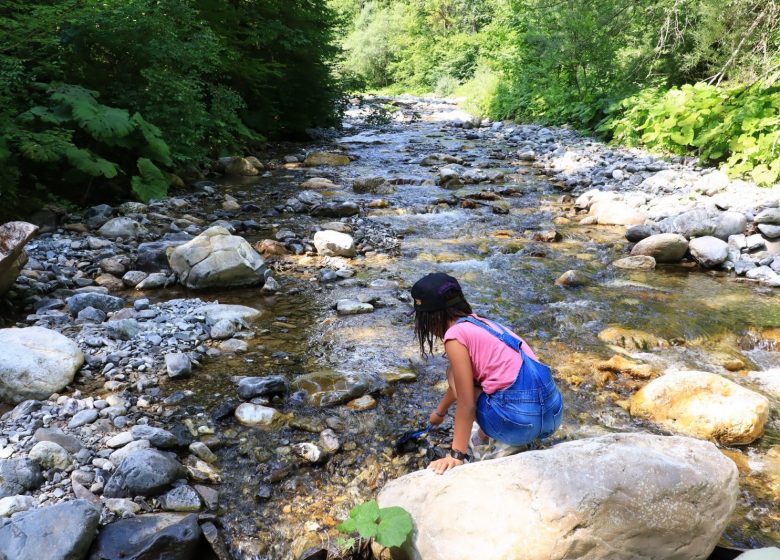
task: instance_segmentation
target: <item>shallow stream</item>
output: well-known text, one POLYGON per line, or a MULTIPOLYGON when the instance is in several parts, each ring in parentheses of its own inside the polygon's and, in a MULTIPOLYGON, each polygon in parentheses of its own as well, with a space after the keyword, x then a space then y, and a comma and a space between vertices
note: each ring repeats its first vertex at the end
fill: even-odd
MULTIPOLYGON (((659 373, 671 368, 716 371, 754 390, 748 371, 780 367, 780 356, 773 348, 780 340, 780 299, 774 290, 736 281, 733 277, 683 266, 662 266, 651 272, 622 271, 608 265, 624 254, 623 228, 577 225, 570 201, 531 166, 512 161, 517 148, 507 136, 484 127, 477 132, 449 126, 448 121, 466 118, 445 102, 409 100, 398 105, 402 120, 367 130, 356 110, 347 121, 364 141, 340 143, 357 160, 341 168, 278 168, 261 178, 223 185, 226 191, 248 191, 262 212, 286 200, 308 176, 327 176, 343 187, 324 196, 367 202, 380 196, 354 194, 348 185, 358 177, 407 178, 392 193, 381 195, 390 205, 369 211, 368 219, 390 225, 401 238, 400 256, 362 256, 350 262, 356 277, 324 286, 314 280, 323 261, 303 256, 286 257, 277 276, 284 290, 272 299, 249 289, 210 294, 222 302, 254 306, 265 311, 246 355, 209 361, 191 380, 168 387, 172 391, 188 391, 170 420, 187 419, 213 427, 220 440, 222 517, 233 556, 244 558, 285 558, 336 536, 335 524, 356 504, 370 498, 385 481, 426 465, 437 444, 449 445, 450 419, 418 451, 392 458, 391 443, 399 433, 424 424, 445 386, 443 358, 425 362, 418 358, 404 296, 415 279, 434 270, 456 275, 478 313, 507 323, 526 338, 542 360, 552 365, 566 397, 565 425, 548 444, 615 431, 661 431, 631 418, 621 405, 645 381, 600 372, 594 365, 620 352, 650 365, 659 373), (356 412, 344 406, 314 408, 296 394, 274 404, 297 425, 266 432, 211 418, 215 410, 237 396, 231 376, 282 373, 292 382, 302 374, 320 373, 322 379, 370 373, 391 382, 376 395, 377 408, 356 412), (433 152, 447 153, 507 176, 505 183, 469 185, 455 191, 416 183, 435 178, 435 170, 418 163, 433 152), (343 449, 323 466, 303 466, 292 456, 289 444, 316 440, 325 424, 336 428, 343 449), (370 314, 341 317, 331 308, 337 299, 374 293, 389 304, 370 314), (609 345, 597 336, 609 326, 643 332, 628 335, 646 349, 609 345), (463 207, 440 201, 486 191, 500 193, 508 189, 517 192, 463 207), (592 278, 586 287, 565 288, 553 284, 569 268, 585 272, 592 278), (555 229, 563 236, 560 242, 534 241, 534 233, 555 229)), ((752 445, 722 450, 740 466, 742 495, 722 543, 744 548, 780 544, 780 429, 778 400, 774 399, 765 435, 752 445)), ((276 229, 258 232, 257 239, 271 236, 282 227, 308 235, 322 219, 290 214, 274 218, 276 229)), ((334 144, 292 146, 295 150, 334 149, 334 144)))

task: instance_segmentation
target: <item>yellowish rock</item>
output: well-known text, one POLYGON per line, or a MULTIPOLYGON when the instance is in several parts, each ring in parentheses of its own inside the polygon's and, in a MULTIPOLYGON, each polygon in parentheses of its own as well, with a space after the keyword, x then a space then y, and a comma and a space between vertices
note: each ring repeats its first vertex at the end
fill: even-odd
POLYGON ((376 407, 376 400, 370 395, 365 395, 361 397, 353 400, 348 403, 347 407, 353 410, 360 411, 368 410, 372 409, 376 407))
POLYGON ((304 166, 321 166, 325 165, 334 166, 339 166, 348 165, 351 161, 347 155, 327 152, 314 152, 307 156, 304 162, 304 166))
POLYGON ((678 371, 669 373, 650 382, 632 397, 630 412, 632 416, 647 419, 677 433, 714 441, 723 445, 745 445, 757 440, 762 434, 769 415, 769 403, 767 398, 716 374, 698 371, 678 371))
POLYGON ((599 362, 596 366, 598 370, 624 374, 639 379, 648 379, 654 375, 654 371, 650 365, 638 363, 616 354, 612 356, 609 360, 599 362))
POLYGON ((599 333, 598 338, 607 344, 631 351, 648 351, 655 348, 668 346, 668 342, 650 333, 644 331, 616 326, 612 326, 605 329, 599 333))

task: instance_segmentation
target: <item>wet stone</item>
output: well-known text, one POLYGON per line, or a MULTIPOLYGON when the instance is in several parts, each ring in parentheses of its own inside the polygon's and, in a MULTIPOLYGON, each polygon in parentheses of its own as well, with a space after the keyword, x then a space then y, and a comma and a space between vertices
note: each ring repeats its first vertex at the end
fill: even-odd
POLYGON ((143 449, 135 452, 124 459, 116 469, 107 483, 103 494, 109 498, 138 496, 153 496, 158 494, 169 486, 176 480, 184 477, 184 469, 176 460, 158 451, 150 449, 143 449))
POLYGON ((149 560, 153 559, 180 560, 191 560, 196 557, 197 544, 201 534, 197 514, 159 513, 136 516, 116 521, 105 526, 100 532, 93 549, 93 557, 102 560, 149 560))
POLYGON ((199 512, 202 506, 200 496, 193 488, 188 485, 182 485, 171 490, 162 496, 161 500, 162 508, 168 511, 187 512, 199 512))
POLYGON ((238 394, 242 399, 247 400, 260 396, 266 397, 283 396, 289 391, 289 385, 284 377, 277 375, 262 377, 246 377, 240 380, 238 384, 238 394))

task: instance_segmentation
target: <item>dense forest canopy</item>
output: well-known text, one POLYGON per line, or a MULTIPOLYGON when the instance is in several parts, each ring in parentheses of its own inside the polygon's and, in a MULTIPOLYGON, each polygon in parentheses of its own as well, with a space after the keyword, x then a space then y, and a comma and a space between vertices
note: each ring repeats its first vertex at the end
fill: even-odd
POLYGON ((627 144, 638 144, 726 164, 736 174, 746 173, 761 184, 774 184, 780 177, 780 47, 780 4, 775 0, 440 0, 331 0, 332 7, 350 24, 343 40, 345 70, 356 74, 369 89, 465 95, 470 108, 485 116, 570 125, 599 132, 627 144))
POLYGON ((270 136, 299 136, 306 127, 336 123, 340 89, 329 64, 340 51, 333 41, 335 16, 324 0, 0 0, 0 193, 4 201, 19 202, 28 197, 59 195, 84 203, 96 189, 122 192, 131 187, 137 197, 145 200, 165 193, 171 178, 166 172, 196 167, 209 157, 240 152, 270 136))

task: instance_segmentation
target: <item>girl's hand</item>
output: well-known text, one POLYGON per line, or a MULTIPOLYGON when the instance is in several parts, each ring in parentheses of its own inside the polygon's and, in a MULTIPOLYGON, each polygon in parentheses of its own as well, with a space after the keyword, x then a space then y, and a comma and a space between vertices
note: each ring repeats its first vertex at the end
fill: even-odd
POLYGON ((435 473, 440 475, 449 470, 458 466, 463 465, 464 461, 448 456, 441 459, 434 461, 429 464, 428 468, 434 471, 435 473))
POLYGON ((439 415, 438 411, 435 410, 430 414, 429 421, 431 425, 437 426, 441 424, 444 420, 446 416, 447 415, 439 415))

